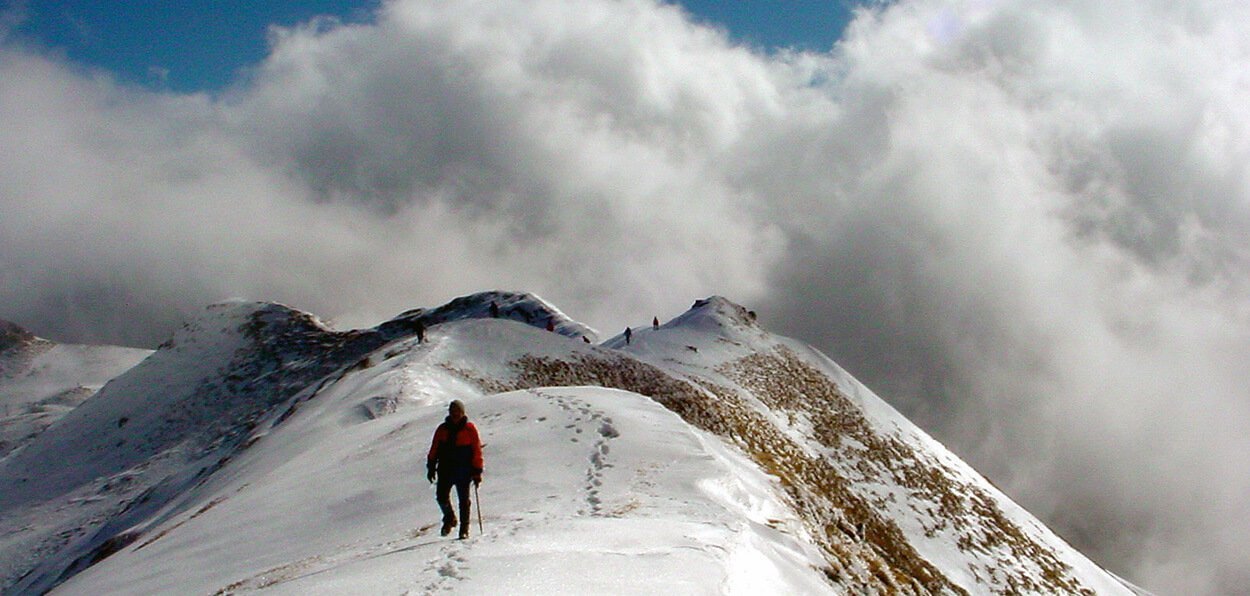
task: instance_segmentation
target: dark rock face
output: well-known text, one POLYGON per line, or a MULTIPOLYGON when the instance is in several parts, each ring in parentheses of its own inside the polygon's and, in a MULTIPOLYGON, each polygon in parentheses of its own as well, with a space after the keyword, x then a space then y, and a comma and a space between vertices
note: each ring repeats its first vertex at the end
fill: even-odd
POLYGON ((13 347, 25 345, 32 342, 37 338, 31 332, 11 322, 0 319, 0 353, 13 347))
POLYGON ((462 320, 484 318, 496 318, 512 320, 539 328, 548 328, 555 333, 574 338, 584 338, 588 341, 597 341, 597 333, 592 329, 568 317, 553 306, 534 294, 504 291, 487 291, 459 297, 444 305, 430 309, 419 308, 407 311, 380 325, 377 329, 381 333, 389 335, 399 332, 410 332, 418 320, 427 328, 435 325, 462 320))

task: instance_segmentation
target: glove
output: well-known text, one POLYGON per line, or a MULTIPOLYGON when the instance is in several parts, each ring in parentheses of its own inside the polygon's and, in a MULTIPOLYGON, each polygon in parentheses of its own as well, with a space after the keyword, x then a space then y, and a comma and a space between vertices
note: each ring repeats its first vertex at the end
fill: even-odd
POLYGON ((432 466, 427 466, 427 478, 430 483, 435 482, 436 476, 436 472, 435 467, 431 465, 432 466))
POLYGON ((481 484, 482 480, 482 475, 480 472, 476 473, 475 473, 472 479, 475 485, 476 486, 481 484))

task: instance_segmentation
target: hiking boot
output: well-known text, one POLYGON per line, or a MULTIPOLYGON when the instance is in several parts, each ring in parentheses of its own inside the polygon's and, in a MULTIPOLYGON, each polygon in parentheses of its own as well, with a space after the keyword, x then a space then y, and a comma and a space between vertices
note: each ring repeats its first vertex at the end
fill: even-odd
POLYGON ((453 520, 448 521, 444 521, 441 530, 441 536, 448 536, 451 532, 456 526, 456 520, 453 520))
POLYGON ((469 536, 469 530, 467 526, 461 526, 459 533, 459 539, 467 539, 469 536))

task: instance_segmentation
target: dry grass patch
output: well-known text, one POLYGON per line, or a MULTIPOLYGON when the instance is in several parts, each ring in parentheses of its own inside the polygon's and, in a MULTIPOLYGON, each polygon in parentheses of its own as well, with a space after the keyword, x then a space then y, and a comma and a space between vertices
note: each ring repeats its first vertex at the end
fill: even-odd
MULTIPOLYGON (((811 419, 816 441, 835 452, 837 460, 856 463, 849 467, 862 482, 889 482, 908 490, 908 505, 923 516, 927 504, 935 510, 936 525, 924 530, 931 537, 944 530, 954 529, 960 549, 996 556, 1001 565, 983 569, 1010 592, 1093 594, 1071 575, 1071 569, 1046 546, 1037 542, 1006 517, 991 496, 977 485, 959 481, 957 473, 894 436, 875 432, 859 407, 852 403, 826 375, 800 359, 793 351, 781 346, 771 352, 754 354, 725 365, 718 370, 776 411, 804 413, 811 419), (1032 562, 1040 572, 1035 575, 1023 573, 1022 562, 1032 562), (844 443, 851 438, 866 449, 849 449, 844 443)), ((821 468, 808 479, 866 530, 864 538, 877 545, 891 562, 917 576, 928 571, 924 566, 913 567, 914 552, 893 522, 882 517, 879 508, 868 507, 848 489, 847 479, 837 475, 833 482, 821 468)))
POLYGON ((716 434, 737 445, 765 471, 779 478, 792 504, 824 552, 828 567, 821 570, 837 588, 860 592, 896 594, 967 593, 917 552, 887 510, 901 505, 860 489, 857 484, 879 482, 903 487, 908 493, 906 504, 925 518, 926 511, 935 525, 924 529, 928 536, 954 531, 960 549, 979 552, 1000 564, 971 569, 972 573, 1010 593, 1093 593, 1073 579, 1070 568, 1008 519, 991 497, 977 486, 958 481, 958 474, 894 436, 877 433, 858 407, 825 375, 785 347, 753 355, 723 365, 716 371, 737 386, 732 387, 705 377, 680 378, 629 357, 605 353, 576 355, 566 359, 524 356, 511 363, 514 377, 506 380, 482 378, 466 370, 443 367, 491 393, 551 386, 596 386, 621 389, 649 396, 693 425, 716 434), (810 419, 814 439, 833 455, 813 455, 753 406, 748 396, 757 398, 773 413, 810 419), (1028 574, 1022 562, 1031 562, 1039 572, 1028 574))
POLYGON ((748 403, 743 394, 705 379, 680 379, 650 365, 623 356, 579 355, 567 360, 526 356, 511 363, 516 377, 506 381, 482 378, 460 369, 444 368, 492 393, 551 386, 597 386, 620 389, 649 396, 697 427, 723 436, 740 447, 767 472, 780 478, 789 498, 825 554, 828 565, 822 572, 840 588, 876 593, 965 593, 915 552, 892 522, 870 514, 872 507, 850 491, 848 482, 825 462, 809 454, 748 403), (865 519, 869 540, 859 535, 848 519, 865 519))

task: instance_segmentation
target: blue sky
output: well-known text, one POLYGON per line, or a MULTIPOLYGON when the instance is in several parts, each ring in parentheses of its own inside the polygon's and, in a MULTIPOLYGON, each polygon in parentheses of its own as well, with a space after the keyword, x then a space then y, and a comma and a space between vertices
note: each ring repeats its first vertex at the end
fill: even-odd
MULTIPOLYGON (((379 0, 303 0, 297 1, 209 0, 41 0, 14 4, 22 17, 17 32, 25 41, 61 53, 78 64, 111 72, 123 81, 178 91, 213 91, 229 85, 240 68, 260 61, 266 53, 266 28, 272 24, 288 26, 323 14, 349 21, 367 20, 379 0)), ((850 0, 754 0, 750 1, 686 0, 680 3, 700 21, 726 29, 735 40, 757 48, 770 49, 787 47, 810 50, 828 50, 838 38, 850 17, 850 0)))

